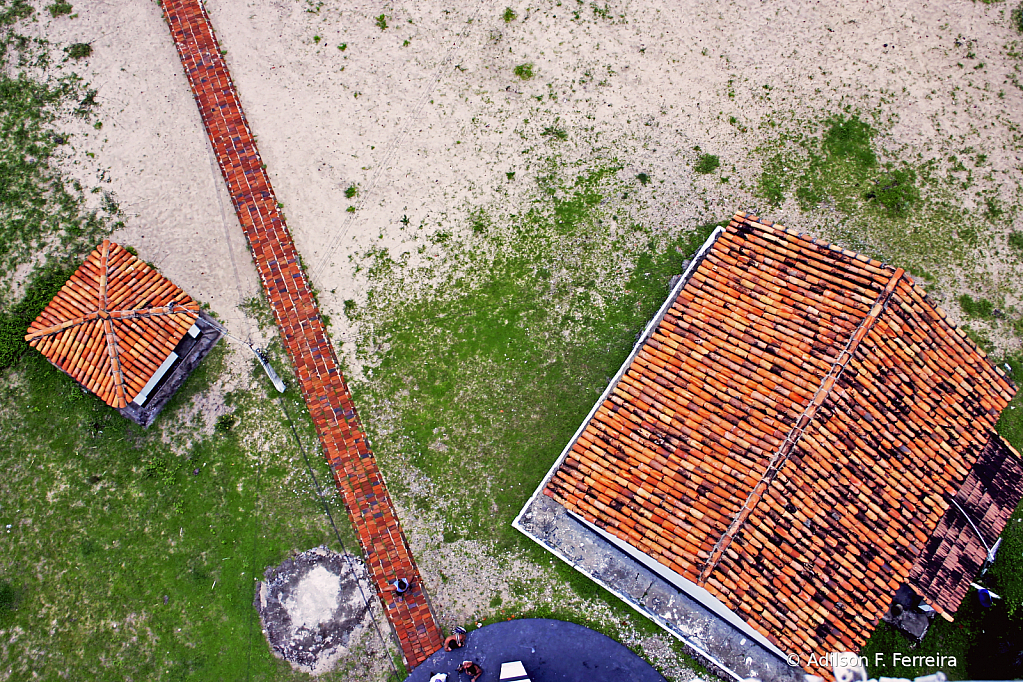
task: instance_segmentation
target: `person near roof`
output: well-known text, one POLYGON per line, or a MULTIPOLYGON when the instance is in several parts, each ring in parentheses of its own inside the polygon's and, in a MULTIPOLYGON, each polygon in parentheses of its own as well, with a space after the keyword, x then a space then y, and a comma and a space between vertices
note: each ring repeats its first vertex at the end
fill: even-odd
POLYGON ((449 652, 456 648, 460 648, 465 645, 466 632, 464 628, 456 627, 453 634, 445 639, 444 644, 444 650, 449 652))
POLYGON ((471 682, 475 682, 483 674, 483 669, 475 663, 471 661, 463 661, 461 665, 457 668, 457 672, 463 672, 471 677, 471 682))

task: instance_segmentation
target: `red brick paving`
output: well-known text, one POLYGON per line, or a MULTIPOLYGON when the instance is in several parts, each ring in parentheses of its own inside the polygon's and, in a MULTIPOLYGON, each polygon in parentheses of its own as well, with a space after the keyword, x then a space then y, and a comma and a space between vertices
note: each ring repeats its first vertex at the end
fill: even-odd
POLYGON ((368 567, 410 669, 441 648, 441 634, 421 586, 418 570, 370 448, 289 232, 285 224, 208 17, 200 0, 163 0, 165 16, 240 221, 255 258, 256 265, 287 350, 296 369, 299 384, 365 556, 368 567), (383 594, 388 581, 399 577, 415 579, 416 585, 401 602, 383 594))

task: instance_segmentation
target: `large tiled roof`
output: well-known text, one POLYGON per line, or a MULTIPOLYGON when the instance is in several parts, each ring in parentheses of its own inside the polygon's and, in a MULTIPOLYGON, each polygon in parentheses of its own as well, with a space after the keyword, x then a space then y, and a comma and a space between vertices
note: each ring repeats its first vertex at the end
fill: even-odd
POLYGON ((708 591, 787 653, 860 649, 910 570, 991 436, 1000 413, 1016 389, 944 315, 904 271, 739 213, 698 260, 672 303, 583 427, 544 489, 548 496, 708 591))
POLYGON ((55 365, 114 408, 123 408, 139 394, 199 316, 199 305, 179 288, 144 262, 117 244, 105 240, 89 256, 31 325, 25 339, 55 365))
POLYGON ((1023 497, 1023 464, 1018 453, 1002 437, 992 437, 966 480, 954 497, 955 504, 949 507, 910 573, 909 583, 927 602, 942 613, 951 614, 956 611, 969 589, 970 580, 977 574, 1008 521, 1023 497))

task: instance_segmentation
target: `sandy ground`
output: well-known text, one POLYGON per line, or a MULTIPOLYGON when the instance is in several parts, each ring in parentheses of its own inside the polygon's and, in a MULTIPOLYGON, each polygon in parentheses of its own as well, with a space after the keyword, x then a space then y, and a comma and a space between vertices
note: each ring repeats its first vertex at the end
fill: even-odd
MULTIPOLYGON (((660 1, 563 2, 339 2, 335 0, 210 0, 207 5, 276 191, 339 342, 349 335, 342 302, 366 296, 366 275, 357 271, 361 254, 375 245, 422 259, 410 234, 466 228, 468 213, 479 205, 509 212, 528 200, 546 160, 555 154, 561 162, 615 160, 631 178, 642 170, 654 180, 631 203, 632 219, 652 225, 700 224, 745 209, 828 238, 828 216, 803 214, 792 200, 773 210, 754 195, 761 159, 752 151, 773 132, 764 123, 771 115, 792 122, 848 107, 880 112, 885 144, 911 158, 940 158, 969 146, 988 155, 989 176, 960 198, 967 211, 978 207, 980 190, 996 191, 1005 203, 1018 203, 1021 161, 1014 135, 1023 120, 1023 91, 1009 82, 1014 64, 1006 45, 1021 38, 1008 27, 1010 4, 950 1, 820 3, 789 0, 672 3, 660 1), (692 172, 697 147, 721 157, 721 173, 704 176, 692 172), (562 126, 569 138, 558 146, 539 134, 546 126, 562 126), (534 78, 523 81, 512 69, 532 62, 534 78), (516 14, 510 23, 501 18, 507 6, 516 14), (381 31, 375 18, 383 13, 388 27, 381 31)), ((39 30, 55 41, 92 43, 94 55, 76 69, 98 89, 100 132, 78 123, 66 168, 93 184, 100 178, 119 200, 127 226, 115 235, 213 310, 239 337, 256 337, 256 326, 237 307, 257 292, 256 274, 159 7, 148 0, 78 0, 75 18, 40 15, 39 30)), ((426 574, 466 564, 426 539, 436 534, 405 517, 426 574)), ((439 586, 434 602, 444 621, 451 624, 485 606, 471 591, 439 586)), ((1008 301, 1019 306, 1020 273, 1000 264, 998 250, 978 262, 977 275, 1011 291, 1008 301)), ((480 558, 457 584, 503 579, 521 567, 480 558)), ((1014 225, 995 230, 1023 229, 1018 213, 1014 225)))
MULTIPOLYGON (((889 144, 933 157, 957 146, 985 150, 996 181, 1012 178, 1003 200, 1013 201, 1021 163, 1010 125, 1020 123, 1023 93, 1007 82, 1013 62, 1003 49, 1015 36, 1008 25, 1009 3, 945 2, 884 3, 698 2, 679 12, 673 3, 646 2, 509 4, 517 18, 503 22, 504 4, 488 0, 448 8, 439 2, 365 4, 303 0, 210 0, 208 8, 288 222, 340 337, 345 335, 342 301, 365 294, 354 256, 374 244, 398 253, 412 250, 402 232, 401 217, 429 231, 464 224, 468 209, 492 201, 500 188, 504 207, 522 200, 548 149, 535 135, 547 125, 563 126, 571 137, 557 152, 564 160, 615 158, 628 173, 647 171, 654 180, 636 217, 654 224, 683 224, 719 218, 741 208, 758 210, 787 225, 811 227, 793 204, 770 210, 752 195, 759 160, 749 156, 764 135, 759 126, 773 112, 803 116, 845 105, 890 114, 889 144), (696 146, 720 156, 731 183, 691 173, 696 146), (535 76, 526 82, 513 74, 514 65, 533 63, 535 76), (958 68, 971 51, 986 69, 958 68), (732 115, 748 132, 740 134, 728 120, 732 115), (354 184, 359 196, 345 198, 345 189, 354 184), (375 24, 380 13, 386 16, 386 31, 375 24)), ((76 4, 77 18, 44 19, 46 32, 54 41, 90 41, 95 51, 82 74, 98 88, 104 129, 98 133, 82 125, 74 141, 81 169, 93 170, 83 153, 93 151, 126 215, 127 227, 116 235, 219 313, 242 337, 253 332, 234 307, 256 292, 256 277, 169 35, 156 3, 89 0, 76 4)), ((976 206, 976 196, 963 196, 964 208, 976 206)))

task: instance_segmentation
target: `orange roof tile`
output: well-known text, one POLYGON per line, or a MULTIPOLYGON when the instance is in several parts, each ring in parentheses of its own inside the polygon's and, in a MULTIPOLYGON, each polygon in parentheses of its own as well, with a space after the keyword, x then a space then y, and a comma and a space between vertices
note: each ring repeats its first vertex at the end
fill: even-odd
POLYGON ((112 407, 123 408, 135 398, 199 317, 199 305, 179 288, 148 265, 117 244, 105 240, 89 256, 30 326, 24 339, 51 362, 112 407))
POLYGON ((956 330, 906 272, 739 213, 706 251, 659 322, 586 424, 544 490, 548 496, 704 588, 784 650, 806 657, 823 646, 858 650, 890 604, 895 588, 902 584, 978 458, 1015 388, 975 345, 956 330))

